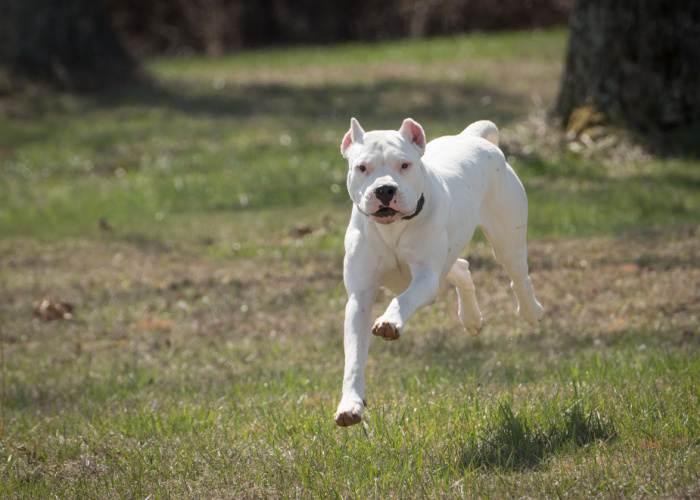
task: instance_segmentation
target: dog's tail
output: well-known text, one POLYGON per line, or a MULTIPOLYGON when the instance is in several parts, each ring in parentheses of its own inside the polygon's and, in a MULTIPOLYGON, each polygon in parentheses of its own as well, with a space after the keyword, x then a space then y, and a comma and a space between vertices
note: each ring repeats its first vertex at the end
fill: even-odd
POLYGON ((497 146, 499 145, 499 130, 493 122, 486 120, 480 120, 469 125, 461 134, 478 136, 487 140, 497 146))

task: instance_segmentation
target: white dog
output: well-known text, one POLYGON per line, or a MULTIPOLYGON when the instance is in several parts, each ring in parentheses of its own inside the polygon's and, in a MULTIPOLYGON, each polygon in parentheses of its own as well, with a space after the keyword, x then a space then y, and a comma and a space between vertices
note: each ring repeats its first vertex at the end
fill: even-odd
POLYGON ((354 117, 341 145, 341 153, 349 162, 347 185, 354 207, 345 238, 344 282, 348 295, 344 331, 345 367, 341 401, 333 419, 339 426, 349 426, 360 422, 365 405, 365 367, 371 333, 387 340, 398 340, 408 318, 418 309, 433 302, 441 282, 446 279, 456 287, 459 299, 459 317, 465 329, 473 336, 479 335, 483 323, 467 261, 458 258, 472 237, 476 227, 480 227, 491 243, 496 259, 502 264, 512 280, 511 286, 517 295, 519 312, 532 328, 537 328, 542 312, 528 274, 526 236, 528 206, 524 188, 498 147, 498 128, 489 121, 475 122, 458 135, 438 138, 427 144, 422 127, 412 119, 405 119, 399 131, 374 131, 366 133, 354 117), (380 286, 384 286, 396 294, 384 314, 372 324, 372 306, 380 286))

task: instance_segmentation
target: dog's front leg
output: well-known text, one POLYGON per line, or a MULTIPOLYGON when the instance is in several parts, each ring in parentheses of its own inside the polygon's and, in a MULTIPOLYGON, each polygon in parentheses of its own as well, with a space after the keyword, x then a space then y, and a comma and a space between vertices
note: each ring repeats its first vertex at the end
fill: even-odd
POLYGON ((439 285, 439 276, 436 270, 427 266, 411 266, 412 279, 411 283, 404 293, 393 299, 384 314, 375 321, 372 333, 387 340, 394 340, 398 339, 408 318, 418 309, 435 301, 439 285))
POLYGON ((346 308, 344 335, 345 367, 342 394, 342 398, 334 417, 335 422, 340 426, 350 426, 360 422, 365 405, 364 393, 365 389, 365 367, 370 343, 371 317, 372 306, 377 292, 377 287, 360 292, 349 292, 349 298, 346 308))

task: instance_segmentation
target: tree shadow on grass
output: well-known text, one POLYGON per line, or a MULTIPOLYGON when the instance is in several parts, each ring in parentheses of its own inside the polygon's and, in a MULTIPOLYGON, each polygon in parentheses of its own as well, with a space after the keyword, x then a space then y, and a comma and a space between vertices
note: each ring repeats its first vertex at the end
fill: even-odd
POLYGON ((445 81, 441 82, 395 77, 365 84, 321 83, 317 85, 302 85, 275 83, 230 84, 218 90, 177 83, 134 88, 128 91, 101 96, 96 103, 99 107, 114 108, 134 105, 168 109, 195 116, 207 115, 220 118, 247 118, 274 117, 284 121, 303 121, 323 127, 325 122, 339 120, 343 123, 353 116, 370 121, 379 126, 389 125, 410 115, 417 119, 437 120, 460 123, 464 126, 478 119, 492 119, 500 125, 526 115, 531 105, 526 94, 509 93, 490 86, 464 82, 445 81))
POLYGON ((460 464, 462 469, 469 470, 488 469, 506 471, 515 471, 532 470, 559 450, 584 447, 588 444, 600 441, 609 441, 615 438, 617 434, 613 423, 604 422, 596 410, 586 411, 580 402, 565 410, 561 421, 551 422, 544 428, 539 427, 524 415, 514 413, 508 402, 499 405, 494 421, 479 435, 475 435, 466 443, 461 456, 460 464))

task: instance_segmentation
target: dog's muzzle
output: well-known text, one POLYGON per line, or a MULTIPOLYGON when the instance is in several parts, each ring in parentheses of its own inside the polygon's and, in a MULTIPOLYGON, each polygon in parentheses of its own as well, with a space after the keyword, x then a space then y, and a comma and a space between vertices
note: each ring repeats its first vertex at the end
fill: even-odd
MULTIPOLYGON (((381 218, 388 217, 392 217, 398 213, 395 209, 382 205, 378 210, 371 214, 365 212, 357 206, 361 213, 369 217, 381 218)), ((422 210, 424 205, 425 199, 422 193, 421 196, 417 203, 416 208, 414 212, 408 215, 403 216, 401 220, 409 220, 417 216, 422 210)))

